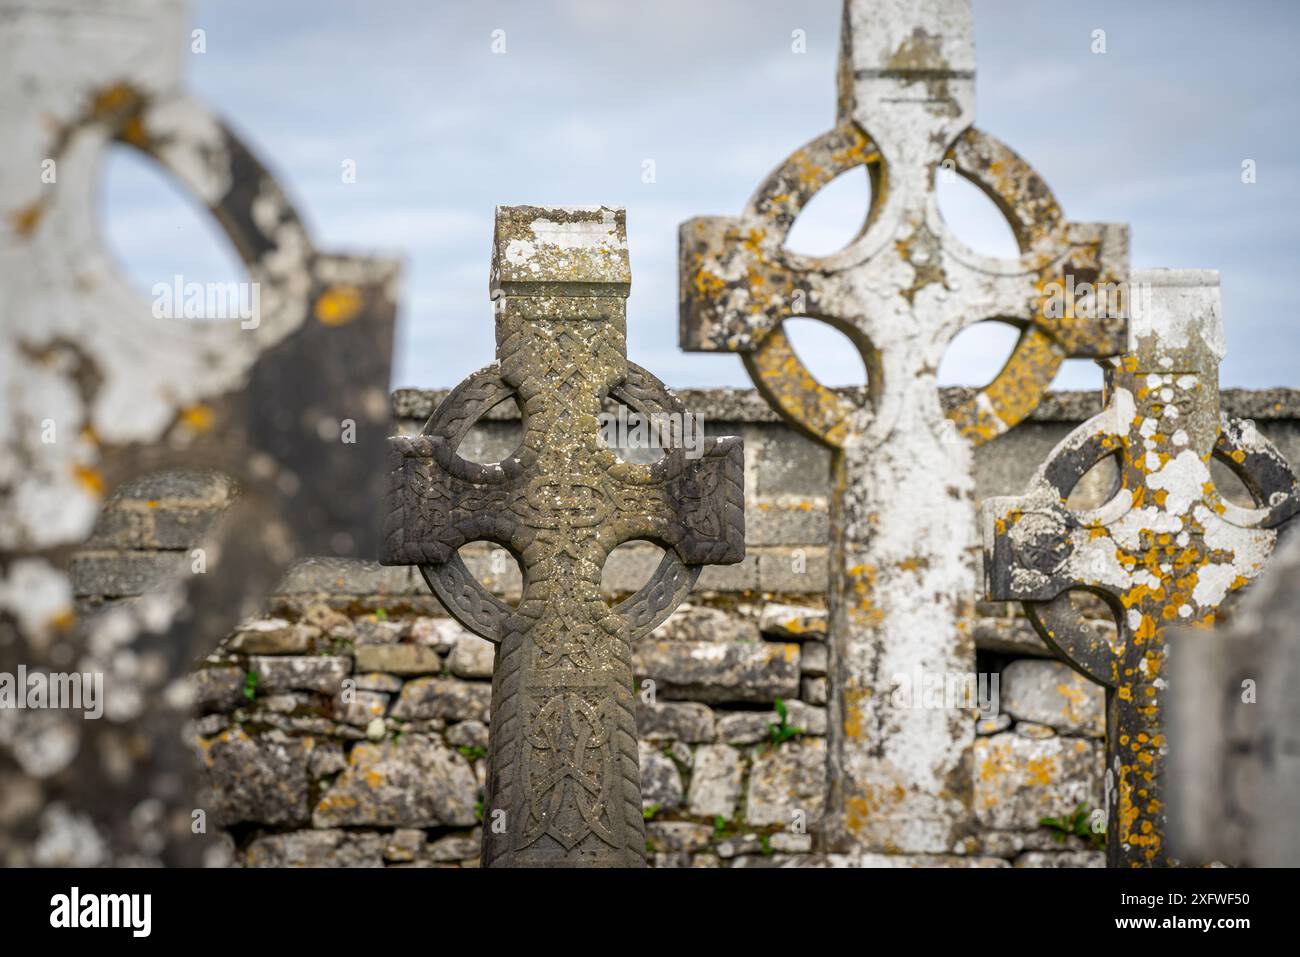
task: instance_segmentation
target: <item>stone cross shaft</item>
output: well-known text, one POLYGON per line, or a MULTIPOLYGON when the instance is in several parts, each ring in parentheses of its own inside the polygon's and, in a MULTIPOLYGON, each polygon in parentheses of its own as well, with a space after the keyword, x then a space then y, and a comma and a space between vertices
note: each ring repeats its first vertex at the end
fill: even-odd
POLYGON ((1168 748, 1165 729, 1167 629, 1171 625, 1209 626, 1228 597, 1258 575, 1275 545, 1276 527, 1297 511, 1296 479, 1278 451, 1247 422, 1227 418, 1219 409, 1217 367, 1224 353, 1217 272, 1160 269, 1135 273, 1129 352, 1107 363, 1106 408, 1062 440, 1036 475, 1025 496, 989 499, 983 508, 987 588, 990 599, 1022 601, 1035 628, 1064 661, 1107 689, 1107 855, 1111 867, 1172 864, 1165 847, 1166 801, 1163 790, 1168 748), (1066 502, 1082 475, 1110 456, 1117 460, 1119 479, 1112 497, 1098 509, 1073 512, 1066 502), (1112 607, 1117 633, 1085 623, 1067 594, 1072 588, 1095 592, 1112 607), (1209 468, 1216 457, 1238 475, 1257 503, 1253 509, 1232 504, 1216 487, 1209 468))
POLYGON ((1040 176, 1007 146, 972 126, 974 61, 969 5, 963 0, 850 0, 845 5, 837 126, 794 152, 760 187, 740 217, 692 219, 680 231, 680 339, 688 350, 738 352, 761 394, 789 423, 832 449, 830 593, 830 800, 825 828, 828 850, 944 853, 970 846, 972 713, 969 709, 928 710, 890 706, 897 675, 974 676, 974 647, 970 626, 978 580, 972 446, 993 439, 1023 419, 1039 401, 1065 357, 1110 355, 1123 348, 1127 227, 1068 222, 1040 176), (861 234, 841 251, 819 259, 791 253, 783 243, 799 212, 831 179, 864 166, 873 191, 861 234), (945 416, 935 378, 947 344, 963 329, 986 318, 1010 322, 1022 330, 1014 352, 993 382, 945 416), (781 322, 796 313, 826 321, 852 339, 868 368, 868 401, 860 406, 815 381, 793 350, 781 322), (951 233, 939 212, 934 182, 950 170, 972 182, 996 204, 1016 236, 1021 255, 1004 261, 975 253, 951 233), (1086 290, 1079 302, 1067 291, 1086 290))
POLYGON ((739 438, 714 438, 698 460, 673 447, 651 466, 624 462, 601 442, 598 416, 610 398, 639 414, 686 414, 681 402, 651 375, 626 359, 625 313, 630 277, 623 209, 502 207, 497 211, 492 273, 498 361, 464 381, 435 411, 420 436, 391 439, 392 480, 385 564, 416 563, 451 615, 497 645, 482 851, 484 866, 631 866, 643 864, 645 843, 634 710, 631 642, 663 621, 688 593, 705 563, 736 563, 743 559, 743 448, 739 438), (517 450, 498 464, 478 465, 457 456, 457 445, 481 413, 512 397, 521 407, 524 434, 517 450), (601 570, 609 551, 629 540, 648 540, 665 548, 665 556, 648 585, 613 608, 601 598, 601 570), (515 608, 493 597, 469 574, 456 549, 480 539, 510 550, 523 569, 523 596, 515 608))

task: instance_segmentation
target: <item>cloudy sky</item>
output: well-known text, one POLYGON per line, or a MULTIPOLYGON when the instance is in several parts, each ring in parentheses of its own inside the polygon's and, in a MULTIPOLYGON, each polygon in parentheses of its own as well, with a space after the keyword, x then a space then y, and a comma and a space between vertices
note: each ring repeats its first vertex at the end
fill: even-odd
MULTIPOLYGON (((206 31, 207 52, 189 56, 191 85, 237 129, 280 177, 322 246, 400 254, 406 266, 393 385, 450 386, 492 358, 493 341, 487 282, 494 207, 500 203, 626 205, 634 279, 629 312, 629 353, 672 385, 746 385, 738 357, 682 353, 676 345, 676 228, 691 215, 737 213, 763 177, 788 154, 832 124, 840 0, 537 0, 468 2, 397 0, 199 0, 192 23, 206 31), (793 30, 805 31, 806 53, 792 52, 793 30), (341 181, 346 159, 356 162, 356 183, 341 181), (505 53, 491 51, 497 30, 504 31, 505 53), (647 159, 654 162, 654 183, 642 182, 647 159)), ((1093 0, 975 0, 978 124, 1020 152, 1044 175, 1070 219, 1130 222, 1134 266, 1212 267, 1221 270, 1229 354, 1221 372, 1225 385, 1300 385, 1300 332, 1290 283, 1300 270, 1300 160, 1296 158, 1300 4, 1257 0, 1093 0), (1258 181, 1242 184, 1242 162, 1255 160, 1258 181), (1090 52, 1096 29, 1105 29, 1106 53, 1090 52)), ((221 235, 142 160, 116 148, 105 170, 101 197, 108 240, 142 290, 174 274, 215 281, 239 277, 239 266, 221 235)), ((790 241, 800 252, 825 252, 842 245, 861 221, 867 189, 857 176, 833 183, 807 210, 790 241)), ((1012 250, 1011 235, 984 197, 960 182, 941 193, 941 208, 955 232, 984 252, 1012 250)), ((1000 327, 965 332, 940 371, 946 382, 983 383, 998 370, 1015 337, 1000 327)), ((810 367, 829 383, 861 381, 861 366, 835 333, 804 319, 791 335, 810 367)), ((1057 387, 1093 387, 1101 380, 1090 362, 1065 367, 1057 387)))

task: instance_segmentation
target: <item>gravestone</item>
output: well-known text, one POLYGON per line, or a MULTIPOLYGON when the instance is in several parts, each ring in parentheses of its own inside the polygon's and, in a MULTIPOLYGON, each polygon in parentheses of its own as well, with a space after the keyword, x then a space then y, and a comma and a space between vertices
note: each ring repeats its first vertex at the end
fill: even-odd
POLYGON ((1121 295, 1127 271, 1127 227, 1069 222, 1039 175, 1008 147, 972 125, 975 67, 969 4, 963 0, 848 0, 845 11, 839 71, 838 125, 793 153, 759 188, 740 217, 692 219, 680 232, 680 340, 687 350, 738 352, 762 395, 789 423, 832 450, 830 581, 830 797, 824 835, 830 850, 944 853, 971 847, 973 709, 893 707, 899 677, 921 674, 928 680, 974 677, 973 608, 978 583, 972 447, 1002 435, 1034 409, 1065 357, 1110 355, 1123 348, 1124 303, 1089 296, 1095 290, 1121 295), (843 172, 863 167, 871 179, 871 205, 861 234, 840 252, 818 258, 794 254, 783 246, 796 217, 817 192, 843 172), (994 382, 945 415, 935 378, 947 345, 962 330, 985 319, 1006 320, 1022 330, 1014 352, 994 382), (826 321, 852 339, 868 367, 867 401, 860 405, 818 383, 793 350, 781 323, 796 314, 826 321), (1005 215, 1020 248, 1019 258, 1004 261, 975 253, 951 233, 937 209, 936 177, 959 174, 988 196, 1005 215), (1078 304, 1065 290, 1086 291, 1078 304))
POLYGON ((1106 408, 1058 444, 1022 496, 991 498, 983 505, 987 590, 990 599, 1021 601, 1036 630, 1064 661, 1107 690, 1106 794, 1107 855, 1110 866, 1158 866, 1173 862, 1165 845, 1167 809, 1164 778, 1170 749, 1166 736, 1167 628, 1181 625, 1209 627, 1227 598, 1259 575, 1276 542, 1276 527, 1293 515, 1300 500, 1294 476, 1279 452, 1247 421, 1232 419, 1220 412, 1217 369, 1225 351, 1217 272, 1192 270, 1135 271, 1129 351, 1106 363, 1106 408), (1111 497, 1097 509, 1075 512, 1067 504, 1072 489, 1091 468, 1111 456, 1117 459, 1119 482, 1111 497), (1114 612, 1117 632, 1086 622, 1069 597, 1072 588, 1101 595, 1114 612), (1258 507, 1236 506, 1221 495, 1210 474, 1212 457, 1236 471, 1258 507))
POLYGON ((695 460, 674 446, 652 465, 620 460, 601 440, 600 416, 608 398, 643 416, 689 414, 679 400, 647 372, 626 359, 625 325, 630 276, 623 209, 498 207, 491 278, 496 317, 498 361, 467 379, 437 407, 420 436, 391 438, 392 479, 385 564, 416 564, 448 611, 470 629, 497 644, 493 681, 482 857, 483 866, 636 866, 644 863, 645 846, 633 697, 632 641, 654 630, 688 594, 705 563, 738 563, 744 556, 743 448, 738 438, 712 438, 695 460), (483 466, 458 457, 457 446, 480 415, 512 396, 522 410, 523 434, 517 450, 499 463, 483 466), (601 596, 601 569, 610 550, 629 540, 651 540, 666 551, 649 583, 613 608, 601 596), (469 572, 456 549, 482 539, 510 550, 524 571, 523 592, 517 608, 494 598, 469 572))
POLYGON ((1172 852, 1186 862, 1218 861, 1239 866, 1300 867, 1300 698, 1295 689, 1300 686, 1300 537, 1290 531, 1258 584, 1244 597, 1229 626, 1212 640, 1193 632, 1173 634, 1170 639, 1169 742, 1169 836, 1172 852))
POLYGON ((9 70, 0 97, 6 168, 0 183, 0 272, 7 312, 0 339, 6 406, 0 444, 0 670, 103 673, 106 716, 96 722, 65 711, 3 713, 6 743, 26 741, 29 748, 0 748, 0 791, 25 795, 0 842, 6 862, 65 863, 52 849, 75 847, 80 863, 200 863, 204 858, 194 760, 186 735, 188 673, 260 600, 299 554, 375 555, 385 475, 374 465, 387 433, 387 395, 398 264, 392 260, 319 251, 275 179, 223 121, 185 91, 183 70, 188 47, 187 5, 173 0, 69 0, 57 4, 3 0, 0 55, 9 70), (231 242, 259 293, 257 312, 224 321, 169 318, 127 281, 100 242, 95 199, 105 151, 114 144, 141 152, 206 208, 231 242), (175 468, 219 470, 239 483, 240 500, 200 553, 176 553, 177 580, 161 592, 90 615, 75 607, 68 564, 90 531, 105 496, 134 478, 175 468))

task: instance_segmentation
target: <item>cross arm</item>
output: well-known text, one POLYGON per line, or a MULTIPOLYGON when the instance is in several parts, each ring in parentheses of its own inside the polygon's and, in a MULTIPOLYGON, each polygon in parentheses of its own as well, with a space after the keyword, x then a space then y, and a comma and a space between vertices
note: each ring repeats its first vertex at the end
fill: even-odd
POLYGON ((745 555, 744 536, 743 442, 737 437, 707 439, 700 458, 689 460, 680 448, 651 467, 621 463, 611 468, 611 476, 623 486, 618 497, 620 515, 603 533, 609 550, 623 542, 643 538, 673 550, 685 565, 734 564, 741 562, 745 555))
POLYGON ((502 465, 480 465, 458 457, 443 437, 422 435, 389 438, 390 484, 382 565, 444 563, 452 558, 460 546, 479 539, 509 544, 518 527, 510 507, 517 496, 502 465))
POLYGON ((1108 409, 1078 428, 1057 446, 1032 480, 1026 495, 990 498, 981 506, 986 590, 988 599, 1024 601, 1030 620, 1045 642, 1071 665, 1100 684, 1115 683, 1117 660, 1107 626, 1084 619, 1074 608, 1067 593, 1076 587, 1095 591, 1109 598, 1129 583, 1127 570, 1116 560, 1116 547, 1107 527, 1132 505, 1131 496, 1123 489, 1097 511, 1076 514, 1066 504, 1076 484, 1096 464, 1119 449, 1122 443, 1112 427, 1113 418, 1108 409))

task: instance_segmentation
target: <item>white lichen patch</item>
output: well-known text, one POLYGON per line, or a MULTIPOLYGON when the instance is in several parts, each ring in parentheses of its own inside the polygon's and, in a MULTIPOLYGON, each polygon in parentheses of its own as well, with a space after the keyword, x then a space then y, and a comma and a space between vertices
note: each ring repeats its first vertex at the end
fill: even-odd
POLYGON ((10 565, 5 575, 0 578, 0 611, 12 615, 26 634, 41 648, 54 623, 71 612, 73 598, 71 585, 66 575, 41 559, 18 559, 10 565))
MULTIPOLYGON (((1184 515, 1193 504, 1202 500, 1204 485, 1210 481, 1210 472, 1205 462, 1191 449, 1186 449, 1147 476, 1147 483, 1150 488, 1165 491, 1167 495, 1163 509, 1174 515, 1184 515)), ((1178 529, 1161 529, 1169 532, 1178 529)))
POLYGON ((1238 570, 1231 564, 1208 564, 1198 571, 1197 583, 1192 594, 1193 600, 1202 607, 1217 607, 1225 598, 1232 584, 1238 578, 1238 570))

